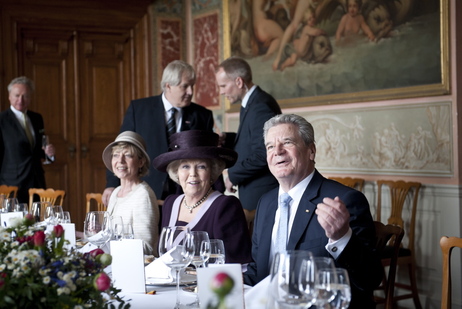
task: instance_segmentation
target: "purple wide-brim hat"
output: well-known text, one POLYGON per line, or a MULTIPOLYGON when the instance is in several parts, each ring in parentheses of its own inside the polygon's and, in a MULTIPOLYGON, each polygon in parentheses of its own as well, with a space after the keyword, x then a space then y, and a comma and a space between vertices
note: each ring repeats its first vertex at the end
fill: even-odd
POLYGON ((166 172, 169 164, 174 161, 184 159, 218 159, 224 161, 227 169, 228 168, 234 165, 237 159, 237 153, 233 150, 227 148, 219 147, 218 142, 219 137, 218 134, 208 131, 198 130, 189 130, 176 133, 171 136, 170 139, 169 151, 158 156, 152 162, 154 167, 159 171, 166 172))

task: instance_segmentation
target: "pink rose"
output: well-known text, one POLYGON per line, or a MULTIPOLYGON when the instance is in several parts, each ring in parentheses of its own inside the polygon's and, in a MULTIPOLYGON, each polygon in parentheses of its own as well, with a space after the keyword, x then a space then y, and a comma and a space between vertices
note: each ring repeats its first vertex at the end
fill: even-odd
POLYGON ((111 280, 108 276, 108 275, 103 272, 102 272, 95 277, 93 284, 95 288, 96 289, 100 291, 104 291, 110 288, 111 280))
POLYGON ((32 214, 28 213, 29 214, 26 214, 24 218, 26 221, 26 225, 30 225, 36 222, 35 221, 35 220, 32 214))
POLYGON ((218 295, 221 300, 223 298, 230 293, 234 286, 234 280, 226 273, 221 272, 216 275, 212 280, 210 286, 213 292, 218 295))
POLYGON ((98 255, 106 253, 102 250, 103 249, 98 248, 96 249, 95 249, 89 252, 89 255, 94 258, 96 258, 98 255))
POLYGON ((54 225, 53 231, 56 237, 60 238, 64 233, 64 228, 60 225, 56 225, 55 227, 54 225))
POLYGON ((40 247, 44 245, 45 241, 45 239, 46 235, 45 235, 44 231, 36 231, 33 237, 34 241, 34 245, 40 247))

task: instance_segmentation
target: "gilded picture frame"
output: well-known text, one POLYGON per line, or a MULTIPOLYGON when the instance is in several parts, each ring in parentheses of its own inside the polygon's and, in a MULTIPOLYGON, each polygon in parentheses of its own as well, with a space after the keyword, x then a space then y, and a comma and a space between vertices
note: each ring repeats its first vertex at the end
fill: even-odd
MULTIPOLYGON (((224 0, 223 5, 223 32, 224 58, 231 56, 239 56, 245 58, 252 67, 254 82, 273 95, 283 108, 328 104, 389 100, 405 98, 444 95, 450 93, 449 26, 449 0, 409 0, 381 1, 362 0, 361 6, 368 9, 368 15, 364 19, 367 25, 373 17, 371 14, 381 10, 371 7, 372 3, 382 5, 382 11, 388 14, 391 24, 387 31, 382 31, 371 23, 373 38, 368 37, 367 32, 361 29, 362 34, 337 36, 342 16, 348 14, 346 0, 286 1, 289 5, 282 8, 286 13, 286 18, 277 18, 276 10, 269 5, 276 2, 266 1, 224 0), (310 12, 317 17, 315 26, 310 27, 322 30, 330 43, 331 53, 324 58, 305 59, 299 55, 296 63, 281 70, 283 62, 279 61, 279 66, 275 65, 277 56, 283 42, 280 31, 274 31, 274 24, 289 25, 285 29, 281 26, 283 36, 292 21, 290 17, 303 15, 301 24, 297 26, 298 38, 303 37, 304 29, 310 29, 308 22, 310 12), (299 3, 315 2, 319 5, 315 9, 303 8, 303 14, 297 14, 297 10, 301 10, 299 6, 290 7, 290 3, 299 3), (279 34, 279 43, 274 44, 274 33, 279 34), (275 52, 268 52, 275 45, 279 45, 275 52), (404 4, 411 6, 403 8, 404 4)), ((312 35, 309 49, 315 54, 317 37, 312 35)), ((294 52, 293 47, 286 52, 286 57, 291 57, 294 52)), ((295 46, 296 42, 293 38, 287 44, 295 46)))

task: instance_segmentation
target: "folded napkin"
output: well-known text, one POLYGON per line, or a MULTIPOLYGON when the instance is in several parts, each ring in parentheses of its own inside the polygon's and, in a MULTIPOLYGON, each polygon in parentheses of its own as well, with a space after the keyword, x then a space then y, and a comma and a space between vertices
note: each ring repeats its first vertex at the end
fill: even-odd
POLYGON ((152 262, 145 267, 145 271, 146 281, 150 283, 166 283, 173 282, 174 278, 174 277, 171 273, 172 271, 170 267, 166 266, 159 257, 152 262))
POLYGON ((267 305, 269 297, 268 291, 269 287, 270 280, 270 276, 267 277, 258 283, 258 284, 246 291, 244 296, 245 300, 245 309, 263 309, 267 308, 267 305))

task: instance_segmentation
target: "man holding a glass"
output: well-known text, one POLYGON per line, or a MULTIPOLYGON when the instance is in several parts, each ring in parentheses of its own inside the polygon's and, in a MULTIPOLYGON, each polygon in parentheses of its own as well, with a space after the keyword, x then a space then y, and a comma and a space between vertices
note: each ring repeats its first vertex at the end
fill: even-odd
POLYGON ((269 169, 278 181, 279 187, 263 195, 258 204, 252 240, 252 255, 254 262, 250 263, 244 277, 245 284, 254 285, 269 275, 271 263, 276 253, 288 250, 308 250, 315 256, 333 257, 336 267, 346 268, 350 277, 352 295, 350 308, 374 308, 373 291, 381 282, 383 273, 380 261, 374 249, 375 230, 367 199, 361 192, 325 178, 315 169, 315 157, 316 151, 313 127, 301 116, 284 114, 275 116, 266 122, 264 128, 264 136, 269 169), (282 195, 288 196, 287 202, 281 199, 282 195))
POLYGON ((12 186, 18 186, 17 198, 19 203, 27 203, 29 200, 28 188, 46 188, 42 159, 48 157, 53 158, 55 154, 55 150, 53 145, 47 143, 46 147, 42 147, 42 137, 45 133, 43 117, 38 113, 28 110, 34 90, 34 82, 26 77, 22 76, 12 80, 8 86, 10 106, 8 109, 0 113, 0 184, 4 184, 12 186))

